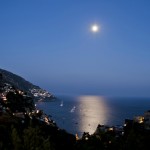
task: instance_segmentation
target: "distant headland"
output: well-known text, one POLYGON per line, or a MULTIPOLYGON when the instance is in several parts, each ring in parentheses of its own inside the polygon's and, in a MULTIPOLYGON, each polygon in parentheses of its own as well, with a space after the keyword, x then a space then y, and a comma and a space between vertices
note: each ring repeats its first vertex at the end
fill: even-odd
POLYGON ((11 87, 14 87, 19 89, 23 91, 26 91, 28 95, 29 95, 36 101, 46 101, 55 99, 56 97, 51 93, 46 90, 43 89, 36 85, 35 85, 21 77, 11 72, 7 71, 3 69, 0 69, 0 73, 1 83, 5 84, 5 88, 9 91, 11 87))

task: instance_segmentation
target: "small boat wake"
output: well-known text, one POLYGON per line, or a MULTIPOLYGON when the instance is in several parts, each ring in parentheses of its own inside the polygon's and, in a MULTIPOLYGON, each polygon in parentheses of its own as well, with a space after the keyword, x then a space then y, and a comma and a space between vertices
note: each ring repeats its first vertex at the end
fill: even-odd
POLYGON ((75 106, 69 111, 72 113, 75 111, 76 107, 75 106))

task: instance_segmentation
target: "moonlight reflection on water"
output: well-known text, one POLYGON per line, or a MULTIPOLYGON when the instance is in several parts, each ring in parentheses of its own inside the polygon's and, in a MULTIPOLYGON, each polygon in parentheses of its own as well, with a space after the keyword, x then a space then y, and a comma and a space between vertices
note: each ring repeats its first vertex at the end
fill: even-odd
POLYGON ((37 103, 37 107, 44 110, 45 113, 48 114, 52 115, 54 120, 55 120, 59 127, 66 129, 69 132, 75 134, 77 133, 80 137, 83 133, 84 132, 89 132, 91 135, 95 131, 98 124, 107 124, 111 117, 110 118, 111 107, 109 107, 109 105, 108 100, 101 96, 93 96, 87 95, 87 96, 69 97, 63 97, 59 100, 57 100, 53 102, 47 103, 48 102, 43 102, 37 103), (62 104, 63 101, 63 105, 59 105, 62 104), (62 106, 64 107, 59 107, 62 106))
POLYGON ((150 106, 150 102, 149 98, 111 98, 99 96, 91 95, 83 95, 81 96, 60 96, 58 97, 60 98, 55 101, 49 102, 40 102, 36 103, 37 110, 38 109, 42 109, 47 114, 52 116, 52 119, 54 119, 59 127, 73 134, 77 134, 76 133, 80 136, 82 136, 83 132, 88 132, 91 134, 95 131, 98 124, 111 125, 109 126, 116 125, 123 125, 124 121, 124 119, 133 119, 134 116, 138 116, 143 114, 146 110, 149 110, 150 106), (63 105, 59 105, 63 103, 63 105))
POLYGON ((108 116, 110 108, 109 109, 107 104, 104 98, 99 96, 82 96, 77 99, 80 101, 80 108, 79 112, 80 122, 80 127, 79 125, 80 131, 90 132, 88 133, 92 134, 94 132, 98 124, 107 124, 107 122, 109 118, 109 116, 108 116))

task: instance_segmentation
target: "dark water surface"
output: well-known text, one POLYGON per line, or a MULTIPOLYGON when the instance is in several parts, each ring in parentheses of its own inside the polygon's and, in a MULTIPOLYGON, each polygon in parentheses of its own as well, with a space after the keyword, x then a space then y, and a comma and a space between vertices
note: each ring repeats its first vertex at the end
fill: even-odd
POLYGON ((135 116, 143 115, 145 111, 150 110, 150 98, 109 98, 98 96, 91 96, 87 95, 89 96, 75 96, 77 97, 69 96, 58 96, 58 99, 54 101, 50 102, 38 102, 37 104, 37 108, 42 109, 47 115, 51 115, 53 120, 55 120, 57 124, 60 128, 64 129, 69 132, 75 134, 77 133, 80 137, 81 136, 83 132, 88 132, 91 134, 94 132, 98 124, 102 124, 111 126, 112 125, 123 125, 124 121, 124 119, 131 119, 135 116))

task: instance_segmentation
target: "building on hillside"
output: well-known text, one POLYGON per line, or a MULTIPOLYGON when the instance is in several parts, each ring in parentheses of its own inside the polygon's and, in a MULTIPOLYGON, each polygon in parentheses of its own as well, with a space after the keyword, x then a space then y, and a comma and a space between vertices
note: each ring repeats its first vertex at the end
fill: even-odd
POLYGON ((144 117, 142 116, 135 116, 133 120, 134 122, 139 123, 140 123, 140 124, 144 122, 144 117))

